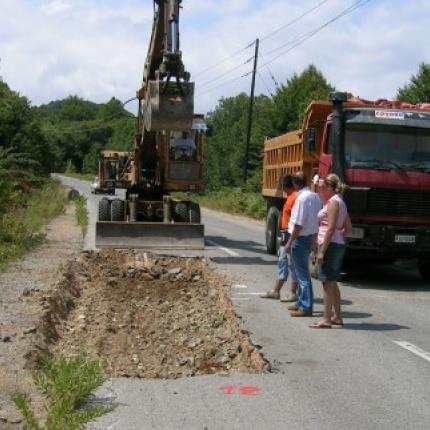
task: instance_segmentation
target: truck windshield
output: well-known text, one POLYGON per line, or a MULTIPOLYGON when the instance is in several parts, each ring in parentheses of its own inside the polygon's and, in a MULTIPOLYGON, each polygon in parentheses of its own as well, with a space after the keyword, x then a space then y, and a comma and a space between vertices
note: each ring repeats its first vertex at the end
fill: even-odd
POLYGON ((345 154, 347 167, 352 168, 356 168, 390 170, 395 169, 407 171, 419 171, 430 172, 430 129, 405 127, 389 127, 384 125, 352 124, 347 124, 345 132, 345 154))

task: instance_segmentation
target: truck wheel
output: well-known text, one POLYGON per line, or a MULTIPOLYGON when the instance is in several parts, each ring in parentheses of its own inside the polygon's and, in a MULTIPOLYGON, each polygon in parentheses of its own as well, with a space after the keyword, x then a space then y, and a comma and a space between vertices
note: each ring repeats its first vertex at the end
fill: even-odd
POLYGON ((184 202, 177 202, 174 206, 173 212, 174 214, 174 219, 176 222, 187 223, 188 221, 188 208, 186 203, 184 202))
POLYGON ((271 206, 269 210, 267 215, 266 222, 266 247, 267 253, 276 255, 279 247, 278 241, 279 229, 279 210, 275 206, 271 206))
POLYGON ((111 219, 111 214, 110 203, 108 199, 104 198, 99 201, 98 212, 98 220, 101 221, 110 221, 111 219))
POLYGON ((124 203, 122 200, 116 199, 112 201, 111 206, 111 221, 123 221, 124 219, 124 203))
POLYGON ((193 224, 200 224, 201 220, 201 213, 199 204, 192 202, 190 202, 189 205, 189 222, 193 224))
POLYGON ((423 280, 428 281, 430 281, 430 254, 425 254, 427 255, 421 255, 418 259, 418 268, 421 276, 423 280))

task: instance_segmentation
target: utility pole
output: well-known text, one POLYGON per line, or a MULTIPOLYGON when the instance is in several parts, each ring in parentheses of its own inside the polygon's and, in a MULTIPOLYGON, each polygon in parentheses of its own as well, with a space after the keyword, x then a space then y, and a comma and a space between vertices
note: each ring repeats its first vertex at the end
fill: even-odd
POLYGON ((245 151, 244 172, 244 184, 246 184, 248 175, 248 166, 249 150, 251 137, 253 118, 254 97, 255 89, 255 85, 257 68, 259 51, 259 40, 257 37, 255 44, 255 50, 254 63, 252 77, 251 91, 250 100, 248 120, 247 134, 246 141, 245 151))

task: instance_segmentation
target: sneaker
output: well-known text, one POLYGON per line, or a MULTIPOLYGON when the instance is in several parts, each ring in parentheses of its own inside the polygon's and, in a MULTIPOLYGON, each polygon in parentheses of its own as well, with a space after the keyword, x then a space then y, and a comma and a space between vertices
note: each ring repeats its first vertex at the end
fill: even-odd
POLYGON ((283 298, 281 298, 281 302, 286 302, 288 303, 293 302, 297 302, 298 297, 294 294, 290 294, 283 298))
POLYGON ((290 316, 293 317, 311 317, 313 316, 313 312, 311 311, 303 311, 305 310, 298 308, 300 309, 294 310, 293 309, 290 313, 290 316))
POLYGON ((280 298, 280 293, 272 290, 270 291, 269 291, 260 295, 260 298, 277 299, 279 300, 280 298))

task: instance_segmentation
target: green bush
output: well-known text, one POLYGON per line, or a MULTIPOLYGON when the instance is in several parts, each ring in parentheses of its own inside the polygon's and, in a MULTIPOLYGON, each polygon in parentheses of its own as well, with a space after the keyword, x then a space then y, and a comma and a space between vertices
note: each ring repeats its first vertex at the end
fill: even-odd
POLYGON ((116 405, 98 405, 94 406, 87 403, 92 392, 104 383, 105 379, 100 360, 91 360, 82 355, 68 359, 61 355, 57 360, 44 357, 41 370, 34 373, 33 378, 36 385, 46 396, 47 419, 43 426, 39 423, 31 406, 31 400, 26 394, 16 393, 13 397, 13 401, 25 418, 28 430, 76 430, 81 429, 83 425, 113 410, 116 405))
POLYGON ((45 239, 45 235, 41 230, 50 220, 63 213, 66 201, 66 196, 60 184, 55 181, 45 181, 45 184, 30 194, 26 194, 20 191, 15 190, 12 186, 0 186, 0 189, 8 189, 9 191, 4 197, 7 204, 2 205, 0 213, 0 268, 4 267, 7 262, 18 257, 33 247, 43 243, 45 239))
POLYGON ((266 204, 264 199, 260 193, 252 192, 244 190, 241 188, 224 188, 217 191, 208 192, 203 194, 193 194, 189 195, 181 194, 177 194, 177 198, 182 199, 190 199, 199 203, 201 206, 228 213, 242 215, 257 219, 264 219, 266 212, 266 204))

